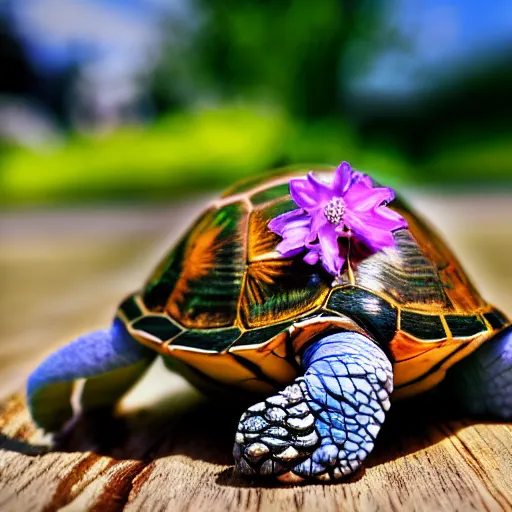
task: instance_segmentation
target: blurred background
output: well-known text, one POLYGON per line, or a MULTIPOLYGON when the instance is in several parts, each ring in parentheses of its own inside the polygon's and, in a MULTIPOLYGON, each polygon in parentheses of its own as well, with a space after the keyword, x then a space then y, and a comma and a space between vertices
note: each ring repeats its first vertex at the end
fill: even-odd
POLYGON ((508 65, 512 47, 512 3, 508 0, 481 1, 475 0, 286 0, 270 2, 239 0, 0 0, 0 204, 5 208, 103 203, 167 201, 206 190, 220 189, 237 179, 275 167, 299 162, 338 163, 342 158, 395 186, 423 187, 428 184, 446 190, 512 190, 512 66, 508 65))
POLYGON ((83 332, 108 325, 121 298, 141 285, 148 273, 211 196, 238 179, 290 164, 301 163, 337 164, 343 160, 400 190, 449 242, 484 296, 508 313, 512 313, 512 65, 512 2, 508 0, 251 0, 0 0, 0 339, 0 396, 22 388, 29 372, 44 355, 83 332))

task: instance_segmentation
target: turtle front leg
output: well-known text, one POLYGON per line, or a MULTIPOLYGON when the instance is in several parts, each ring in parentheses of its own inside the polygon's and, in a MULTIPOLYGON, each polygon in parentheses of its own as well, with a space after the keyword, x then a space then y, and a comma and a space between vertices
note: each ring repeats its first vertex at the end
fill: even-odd
POLYGON ((463 412, 478 415, 494 417, 506 420, 512 420, 512 327, 511 325, 486 342, 473 353, 449 370, 445 380, 440 388, 440 394, 443 399, 450 401, 450 405, 459 408, 463 412))
POLYGON ((375 440, 390 406, 389 396, 393 387, 392 365, 382 350, 374 343, 358 333, 343 332, 330 335, 309 347, 303 354, 302 363, 305 373, 283 391, 249 408, 241 418, 235 440, 234 453, 237 471, 247 475, 275 476, 283 482, 298 482, 308 479, 317 479, 323 481, 335 480, 356 471, 373 448, 375 440))

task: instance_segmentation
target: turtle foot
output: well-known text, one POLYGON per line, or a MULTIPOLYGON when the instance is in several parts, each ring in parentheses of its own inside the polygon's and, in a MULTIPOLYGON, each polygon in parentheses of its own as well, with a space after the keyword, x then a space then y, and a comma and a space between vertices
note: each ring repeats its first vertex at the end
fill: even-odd
POLYGON ((235 440, 234 453, 236 468, 240 473, 250 476, 272 476, 285 483, 299 483, 306 480, 316 480, 322 482, 337 480, 349 475, 358 469, 371 451, 390 404, 389 395, 392 390, 391 366, 387 359, 373 358, 371 353, 354 354, 330 355, 328 350, 319 351, 316 359, 310 355, 304 358, 310 365, 304 376, 300 377, 283 391, 251 407, 242 415, 235 440))

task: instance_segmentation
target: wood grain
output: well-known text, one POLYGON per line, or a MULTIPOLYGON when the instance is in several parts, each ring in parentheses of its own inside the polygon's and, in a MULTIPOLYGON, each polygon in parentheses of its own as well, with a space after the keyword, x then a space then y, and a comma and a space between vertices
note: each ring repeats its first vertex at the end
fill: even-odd
MULTIPOLYGON (((432 398, 395 404, 367 466, 343 484, 288 487, 245 480, 233 473, 231 448, 241 406, 206 401, 177 376, 169 374, 157 363, 124 401, 114 417, 102 411, 85 418, 78 418, 53 440, 43 437, 30 420, 21 391, 28 372, 51 350, 80 333, 108 323, 119 298, 137 286, 192 214, 198 210, 200 202, 156 210, 46 213, 3 216, 1 221, 0 273, 3 291, 0 297, 0 511, 109 510, 232 511, 359 510, 512 510, 512 426, 453 416, 432 398)), ((512 197, 429 197, 412 195, 412 200, 448 238, 484 295, 507 312, 512 314, 512 228, 505 220, 512 218, 512 197)))

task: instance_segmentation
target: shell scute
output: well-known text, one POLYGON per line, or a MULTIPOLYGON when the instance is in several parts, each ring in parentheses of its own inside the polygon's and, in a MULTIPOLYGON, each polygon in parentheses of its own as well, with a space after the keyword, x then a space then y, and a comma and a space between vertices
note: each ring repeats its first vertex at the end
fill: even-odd
POLYGON ((483 320, 476 315, 469 316, 451 315, 445 315, 445 319, 447 326, 453 337, 470 337, 486 331, 487 329, 483 320))
POLYGON ((249 217, 248 228, 248 261, 253 262, 259 260, 280 258, 275 251, 276 246, 280 240, 279 236, 268 229, 268 222, 273 218, 279 215, 296 209, 297 205, 287 196, 281 200, 276 201, 261 208, 256 209, 252 211, 249 217))
POLYGON ((449 310, 452 306, 447 294, 439 272, 439 268, 424 253, 422 248, 417 242, 410 231, 403 229, 395 232, 394 237, 396 245, 394 249, 381 251, 369 257, 357 265, 355 278, 358 285, 382 293, 397 303, 413 309, 429 310, 433 307, 449 310))
POLYGON ((134 330, 147 333, 163 342, 170 340, 182 332, 182 329, 175 324, 171 319, 166 316, 160 315, 148 315, 141 318, 134 322, 132 326, 134 330))
POLYGON ((341 313, 353 319, 359 324, 363 326, 376 340, 385 345, 393 339, 397 330, 397 324, 398 312, 396 307, 381 297, 367 290, 354 286, 350 285, 334 289, 329 298, 327 305, 328 310, 337 313, 341 313))
POLYGON ((494 329, 500 329, 504 327, 509 324, 509 322, 503 313, 497 310, 492 311, 484 314, 484 318, 488 321, 490 326, 494 329))
POLYGON ((191 329, 228 327, 234 325, 237 314, 238 302, 245 269, 245 234, 247 218, 246 206, 241 202, 224 205, 221 209, 211 208, 196 223, 150 280, 143 295, 144 302, 150 311, 165 311, 183 326, 191 329))
POLYGON ((402 311, 400 319, 401 329, 411 335, 421 340, 443 340, 447 338, 447 334, 445 330, 440 315, 435 315, 425 314, 409 311, 402 311))
POLYGON ((233 345, 233 347, 247 347, 256 345, 260 345, 272 339, 279 334, 284 331, 290 326, 292 322, 287 322, 285 323, 272 325, 255 329, 251 329, 244 332, 236 341, 233 345))
POLYGON ((302 315, 322 306, 329 291, 330 287, 327 280, 318 277, 319 269, 298 259, 278 259, 272 260, 258 261, 248 264, 246 278, 241 298, 240 311, 241 321, 249 327, 260 327, 270 324, 296 319, 302 315))
POLYGON ((231 328, 215 329, 189 330, 185 331, 182 335, 175 338, 169 345, 171 349, 178 346, 210 351, 221 352, 227 349, 239 338, 241 331, 236 327, 231 328))
MULTIPOLYGON (((250 196, 250 200, 255 207, 259 205, 263 204, 280 199, 289 198, 289 185, 287 182, 278 185, 272 186, 268 188, 261 190, 250 196)), ((294 204, 293 209, 298 207, 294 204)))

